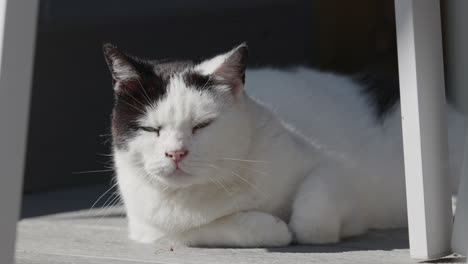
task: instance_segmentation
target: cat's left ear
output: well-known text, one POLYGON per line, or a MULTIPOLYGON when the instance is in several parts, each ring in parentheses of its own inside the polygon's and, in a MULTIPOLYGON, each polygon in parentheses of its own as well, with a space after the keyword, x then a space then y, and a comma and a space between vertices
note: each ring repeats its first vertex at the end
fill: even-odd
POLYGON ((226 53, 204 61, 195 67, 195 69, 205 75, 212 76, 212 81, 217 85, 221 85, 229 87, 234 95, 238 94, 243 89, 245 81, 245 71, 247 66, 248 56, 248 48, 245 42, 226 53))
POLYGON ((118 50, 114 45, 110 44, 104 44, 103 49, 104 54, 107 64, 112 75, 114 90, 117 92, 137 86, 143 73, 148 70, 148 65, 143 61, 134 57, 128 55, 118 50))

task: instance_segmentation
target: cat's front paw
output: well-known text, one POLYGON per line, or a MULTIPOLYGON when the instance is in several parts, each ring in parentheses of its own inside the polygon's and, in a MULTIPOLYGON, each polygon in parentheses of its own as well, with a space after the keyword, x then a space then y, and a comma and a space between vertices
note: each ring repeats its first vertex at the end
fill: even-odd
POLYGON ((134 221, 130 221, 129 224, 129 237, 130 239, 140 243, 153 243, 155 242, 162 237, 163 237, 163 233, 162 233, 157 229, 147 224, 139 223, 134 221))
MULTIPOLYGON (((265 220, 264 218, 265 227, 271 231, 266 230, 263 232, 259 232, 258 235, 262 241, 262 246, 275 247, 287 246, 292 242, 293 238, 293 234, 290 230, 288 226, 284 221, 277 217, 265 214, 265 220)), ((255 234, 255 229, 251 231, 255 234)))
POLYGON ((189 246, 200 247, 208 246, 212 247, 275 247, 286 246, 290 244, 293 236, 286 223, 282 220, 269 214, 253 211, 242 212, 219 219, 203 227, 185 233, 178 238, 184 244, 189 246))
POLYGON ((317 225, 313 223, 299 223, 295 222, 289 225, 293 231, 295 235, 295 241, 299 244, 323 244, 336 243, 340 241, 339 227, 333 223, 329 224, 317 225))

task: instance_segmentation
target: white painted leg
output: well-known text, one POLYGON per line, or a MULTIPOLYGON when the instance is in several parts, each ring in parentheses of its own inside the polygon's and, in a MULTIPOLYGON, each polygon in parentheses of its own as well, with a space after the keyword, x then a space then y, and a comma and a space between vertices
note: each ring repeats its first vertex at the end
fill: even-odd
POLYGON ((16 224, 19 213, 21 188, 25 153, 30 92, 32 76, 33 56, 37 18, 38 0, 0 0, 0 125, 0 235, 0 263, 13 263, 16 224))
POLYGON ((443 178, 447 173, 447 157, 448 153, 443 66, 440 13, 439 0, 395 0, 399 68, 404 152, 409 229, 410 249, 411 257, 419 259, 428 259, 450 254, 450 240, 452 217, 449 189, 448 183, 443 178))

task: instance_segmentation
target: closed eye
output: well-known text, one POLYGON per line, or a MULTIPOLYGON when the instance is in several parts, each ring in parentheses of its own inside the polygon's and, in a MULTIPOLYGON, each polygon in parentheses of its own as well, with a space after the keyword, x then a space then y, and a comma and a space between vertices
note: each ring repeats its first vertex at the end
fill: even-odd
POLYGON ((138 128, 146 132, 156 133, 159 137, 159 134, 161 127, 154 128, 154 127, 143 126, 138 128))
POLYGON ((208 121, 202 122, 193 127, 192 133, 194 133, 198 130, 206 127, 212 123, 212 120, 208 121))

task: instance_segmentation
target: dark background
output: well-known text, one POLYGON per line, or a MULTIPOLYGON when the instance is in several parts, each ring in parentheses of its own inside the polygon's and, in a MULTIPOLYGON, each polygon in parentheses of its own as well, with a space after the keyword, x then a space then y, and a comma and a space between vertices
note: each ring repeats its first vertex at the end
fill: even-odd
POLYGON ((195 1, 183 0, 161 1, 94 1, 88 0, 76 1, 42 0, 41 4, 36 49, 24 190, 26 193, 72 186, 106 182, 112 177, 110 158, 110 117, 113 101, 113 94, 110 77, 102 55, 102 43, 111 42, 132 54, 149 58, 198 58, 210 56, 223 52, 244 41, 248 42, 250 51, 249 67, 263 66, 286 67, 290 65, 303 64, 325 70, 350 73, 370 70, 378 74, 397 74, 394 14, 393 0, 322 0, 318 1, 294 0, 237 0, 221 1, 211 0, 195 1), (85 171, 106 170, 98 172, 85 171))

